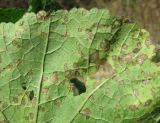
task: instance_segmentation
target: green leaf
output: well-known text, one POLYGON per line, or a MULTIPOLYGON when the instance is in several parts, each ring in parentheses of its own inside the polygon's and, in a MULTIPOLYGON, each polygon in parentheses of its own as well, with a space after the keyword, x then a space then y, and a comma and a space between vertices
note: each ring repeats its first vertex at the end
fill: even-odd
POLYGON ((26 11, 23 9, 8 8, 6 9, 0 9, 0 22, 11 22, 15 23, 17 21, 21 18, 22 18, 22 17, 26 11))
POLYGON ((42 11, 36 15, 33 13, 26 13, 24 17, 15 24, 9 23, 1 23, 0 26, 0 121, 12 123, 71 123, 69 122, 77 123, 136 123, 154 123, 158 122, 159 117, 160 85, 160 71, 158 63, 153 60, 155 46, 150 41, 148 32, 140 28, 136 23, 124 23, 109 14, 107 10, 103 10, 93 9, 89 11, 82 9, 73 9, 70 11, 60 10, 49 15, 42 11))

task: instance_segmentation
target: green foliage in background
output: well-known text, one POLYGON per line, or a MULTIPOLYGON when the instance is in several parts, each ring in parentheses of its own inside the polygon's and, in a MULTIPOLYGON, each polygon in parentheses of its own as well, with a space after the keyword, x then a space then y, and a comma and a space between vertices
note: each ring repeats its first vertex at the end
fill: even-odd
POLYGON ((11 22, 15 23, 17 21, 23 16, 26 11, 27 10, 21 9, 12 8, 8 8, 6 9, 0 9, 0 22, 11 22))
POLYGON ((158 123, 160 118, 159 110, 160 94, 160 69, 158 63, 153 61, 155 46, 150 42, 149 33, 134 23, 126 23, 121 21, 110 15, 107 10, 103 10, 93 9, 89 11, 82 9, 72 9, 71 11, 61 10, 48 14, 42 11, 37 14, 31 13, 27 13, 19 21, 14 24, 10 23, 1 23, 0 26, 0 122, 21 123, 89 123, 158 123))
POLYGON ((27 11, 29 12, 33 12, 37 13, 38 11, 43 10, 50 12, 50 11, 54 11, 60 9, 62 9, 56 0, 29 0, 29 6, 28 10, 17 8, 0 8, 0 22, 12 22, 14 23, 20 19, 27 11))
POLYGON ((37 12, 41 10, 49 11, 50 10, 56 10, 61 9, 60 5, 58 4, 58 0, 29 0, 29 6, 30 4, 29 9, 29 11, 37 12))

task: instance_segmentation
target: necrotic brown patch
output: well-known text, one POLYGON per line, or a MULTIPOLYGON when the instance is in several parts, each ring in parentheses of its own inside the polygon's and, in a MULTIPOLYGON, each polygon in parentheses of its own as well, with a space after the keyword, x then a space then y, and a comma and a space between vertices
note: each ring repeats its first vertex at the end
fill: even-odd
POLYGON ((133 51, 133 53, 137 53, 141 50, 139 48, 135 48, 133 51))
POLYGON ((101 64, 96 72, 91 75, 92 78, 98 80, 100 80, 107 77, 111 76, 114 72, 111 65, 109 63, 105 62, 106 63, 101 64))
POLYGON ((48 88, 42 88, 42 91, 40 91, 44 94, 47 94, 49 90, 48 88))
POLYGON ((39 112, 44 112, 45 110, 45 108, 41 106, 39 106, 39 112))
POLYGON ((145 54, 140 54, 142 55, 137 56, 136 62, 141 65, 142 63, 143 65, 144 61, 149 57, 145 54))
POLYGON ((92 111, 88 108, 86 108, 82 110, 82 112, 85 116, 86 114, 86 119, 89 119, 91 112, 92 111))
POLYGON ((145 107, 150 106, 152 102, 151 98, 150 100, 149 98, 144 104, 145 107))
POLYGON ((18 103, 18 97, 13 97, 13 99, 14 103, 18 103))
POLYGON ((56 81, 57 83, 59 79, 58 78, 58 74, 57 73, 53 73, 51 76, 51 81, 55 83, 56 81))
POLYGON ((132 60, 132 54, 130 53, 128 54, 126 54, 119 57, 119 61, 122 63, 125 63, 133 61, 132 60))
POLYGON ((131 111, 135 111, 139 108, 135 105, 130 105, 128 106, 131 111))

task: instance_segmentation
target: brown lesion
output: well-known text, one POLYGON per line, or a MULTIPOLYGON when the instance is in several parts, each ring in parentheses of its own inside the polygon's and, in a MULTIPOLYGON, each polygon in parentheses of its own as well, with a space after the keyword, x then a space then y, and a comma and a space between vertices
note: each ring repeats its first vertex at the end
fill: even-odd
POLYGON ((35 115, 34 113, 29 113, 29 117, 32 121, 34 119, 35 115))
POLYGON ((0 74, 5 71, 7 70, 11 70, 10 71, 14 68, 14 65, 11 63, 6 66, 2 68, 0 68, 0 74))
POLYGON ((150 99, 149 99, 144 102, 144 106, 147 107, 151 105, 153 101, 150 99))
POLYGON ((91 114, 91 110, 88 108, 84 108, 80 113, 86 116, 86 119, 89 119, 91 114))
POLYGON ((48 80, 49 79, 48 76, 43 75, 42 78, 42 80, 43 82, 48 80))
POLYGON ((76 78, 81 81, 85 83, 86 82, 86 78, 84 77, 84 73, 87 73, 87 69, 79 69, 75 70, 67 71, 65 74, 66 78, 69 80, 73 78, 76 78))
POLYGON ((114 71, 112 67, 108 62, 103 62, 105 63, 100 64, 96 71, 97 72, 91 73, 91 78, 98 80, 102 80, 101 79, 109 77, 113 75, 114 71))
POLYGON ((70 88, 69 90, 74 93, 72 94, 75 96, 82 94, 80 93, 82 93, 86 92, 86 88, 85 84, 86 82, 86 78, 85 76, 87 72, 87 69, 76 69, 78 70, 73 70, 65 72, 65 77, 67 80, 68 82, 69 80, 70 88))
POLYGON ((143 65, 144 61, 148 59, 148 56, 145 54, 141 54, 137 56, 136 61, 137 63, 141 65, 142 63, 143 65))
POLYGON ((152 43, 151 39, 146 39, 145 44, 147 47, 148 48, 150 48, 151 45, 153 45, 153 41, 152 43))
POLYGON ((51 14, 44 11, 39 11, 36 16, 37 18, 37 20, 43 21, 49 19, 50 15, 51 14))
POLYGON ((132 53, 128 53, 128 54, 121 55, 119 58, 120 63, 127 63, 133 61, 132 56, 133 58, 132 53))
POLYGON ((141 42, 138 42, 136 45, 136 46, 133 50, 132 52, 136 54, 142 49, 142 45, 141 42))
POLYGON ((101 48, 104 50, 104 53, 109 51, 110 47, 110 43, 109 45, 110 42, 107 40, 105 40, 101 42, 100 47, 101 48))
POLYGON ((43 89, 42 87, 41 93, 46 94, 49 92, 49 88, 45 87, 43 89))
POLYGON ((46 107, 40 106, 39 107, 39 112, 45 112, 46 109, 44 108, 46 107))
POLYGON ((17 41, 18 40, 13 40, 12 43, 13 46, 17 48, 21 48, 22 47, 22 43, 17 41))
POLYGON ((35 107, 37 102, 37 97, 34 97, 31 102, 33 107, 35 107))
POLYGON ((88 30, 90 29, 86 30, 86 34, 88 39, 91 40, 93 39, 94 35, 92 32, 92 30, 88 30))
POLYGON ((133 53, 137 53, 141 50, 139 48, 135 48, 133 51, 133 53))
POLYGON ((90 63, 93 63, 98 64, 99 62, 99 52, 97 51, 93 53, 90 55, 90 63))
POLYGON ((9 105, 8 104, 7 102, 3 102, 2 105, 2 110, 6 109, 9 105))
POLYGON ((131 111, 135 111, 139 109, 138 108, 136 105, 129 105, 128 107, 131 111))
POLYGON ((100 51, 98 50, 94 50, 93 53, 90 54, 89 59, 89 63, 92 67, 92 65, 96 66, 96 68, 98 68, 102 66, 106 63, 107 59, 107 51, 104 50, 106 49, 100 51))
POLYGON ((19 101, 18 97, 14 96, 13 98, 13 102, 16 103, 20 102, 19 101))
POLYGON ((56 72, 52 73, 52 74, 50 78, 51 82, 56 83, 59 81, 58 73, 56 72))
POLYGON ((101 83, 97 81, 93 83, 93 88, 97 88, 100 84, 101 83))
POLYGON ((57 106, 55 107, 60 107, 61 103, 61 100, 55 100, 53 103, 53 105, 57 106))

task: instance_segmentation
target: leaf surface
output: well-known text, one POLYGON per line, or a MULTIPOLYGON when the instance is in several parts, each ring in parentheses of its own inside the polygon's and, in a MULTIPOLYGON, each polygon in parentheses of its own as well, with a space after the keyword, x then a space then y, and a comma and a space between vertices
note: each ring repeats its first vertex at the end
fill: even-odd
POLYGON ((33 13, 28 13, 20 20, 16 24, 8 23, 1 23, 0 26, 0 121, 12 123, 71 123, 69 122, 78 123, 147 123, 158 122, 159 113, 158 112, 159 108, 160 84, 159 68, 158 64, 153 62, 152 58, 155 54, 154 51, 155 47, 150 41, 148 32, 140 28, 136 23, 124 23, 114 17, 110 16, 107 10, 103 10, 93 9, 89 11, 82 9, 73 9, 70 11, 60 10, 49 15, 42 11, 36 15, 33 13))

